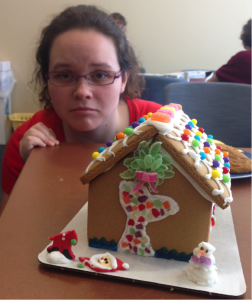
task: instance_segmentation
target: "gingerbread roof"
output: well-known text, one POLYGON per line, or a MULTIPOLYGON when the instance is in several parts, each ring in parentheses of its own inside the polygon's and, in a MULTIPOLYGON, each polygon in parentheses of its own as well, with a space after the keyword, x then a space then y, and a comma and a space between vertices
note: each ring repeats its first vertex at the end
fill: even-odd
POLYGON ((215 145, 212 136, 205 133, 203 128, 198 128, 196 120, 192 120, 183 112, 181 104, 170 104, 163 107, 154 113, 150 113, 132 124, 131 126, 118 135, 115 142, 107 141, 107 148, 100 149, 92 155, 94 159, 89 165, 81 177, 82 184, 86 184, 110 168, 129 153, 136 149, 141 141, 148 141, 154 138, 158 141, 162 142, 162 150, 166 156, 170 157, 172 161, 172 165, 185 176, 204 198, 217 204, 224 209, 232 202, 232 198, 230 176, 229 170, 230 166, 228 157, 228 153, 221 151, 221 147, 215 145))

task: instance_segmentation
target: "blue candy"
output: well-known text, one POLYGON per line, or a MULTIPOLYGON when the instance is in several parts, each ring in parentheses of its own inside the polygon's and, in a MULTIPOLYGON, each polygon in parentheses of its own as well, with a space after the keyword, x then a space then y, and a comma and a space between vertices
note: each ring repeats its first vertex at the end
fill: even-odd
POLYGON ((141 117, 138 121, 139 123, 143 123, 145 120, 145 118, 141 117))
POLYGON ((205 158, 207 157, 205 152, 201 152, 199 153, 201 157, 201 160, 207 159, 205 158))
POLYGON ((100 147, 98 150, 99 153, 101 153, 106 149, 104 147, 100 147))
POLYGON ((230 163, 226 162, 225 164, 224 162, 224 166, 229 168, 230 170, 230 163))
POLYGON ((194 138, 199 141, 201 140, 201 137, 199 135, 195 135, 194 138))
POLYGON ((194 123, 191 121, 189 121, 188 124, 192 126, 190 127, 194 127, 194 123))
POLYGON ((212 135, 208 135, 207 137, 213 139, 213 136, 212 135))

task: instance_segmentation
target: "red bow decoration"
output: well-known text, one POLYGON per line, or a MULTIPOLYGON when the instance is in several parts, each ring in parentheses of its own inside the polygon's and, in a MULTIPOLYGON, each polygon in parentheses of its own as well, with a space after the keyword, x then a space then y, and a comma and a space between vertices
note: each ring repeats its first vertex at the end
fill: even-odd
POLYGON ((158 193, 158 192, 154 184, 157 180, 157 173, 155 172, 151 172, 149 173, 141 171, 136 171, 136 179, 139 180, 140 180, 133 189, 132 192, 135 193, 142 187, 145 182, 149 182, 148 183, 153 192, 158 193))

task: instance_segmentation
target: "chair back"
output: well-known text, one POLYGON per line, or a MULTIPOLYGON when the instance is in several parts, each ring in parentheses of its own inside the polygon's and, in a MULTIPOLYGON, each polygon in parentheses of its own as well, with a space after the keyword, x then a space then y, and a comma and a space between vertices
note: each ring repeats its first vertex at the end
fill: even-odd
POLYGON ((164 90, 164 105, 170 103, 177 103, 182 105, 184 113, 188 115, 190 118, 194 118, 198 121, 197 126, 202 127, 207 134, 212 134, 214 139, 219 140, 228 145, 235 147, 251 147, 251 85, 232 83, 223 83, 185 82, 187 83, 168 84, 164 90))
POLYGON ((163 105, 163 91, 166 85, 170 84, 171 83, 186 82, 185 80, 181 79, 167 77, 161 76, 150 75, 142 74, 144 75, 139 75, 144 77, 145 81, 145 89, 141 95, 141 99, 152 101, 160 104, 163 105))

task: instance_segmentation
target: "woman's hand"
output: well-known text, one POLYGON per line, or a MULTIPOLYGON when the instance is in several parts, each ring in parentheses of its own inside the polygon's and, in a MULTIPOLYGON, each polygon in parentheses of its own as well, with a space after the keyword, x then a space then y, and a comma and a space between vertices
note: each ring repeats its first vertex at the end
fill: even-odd
POLYGON ((46 127, 43 123, 39 122, 30 128, 24 135, 22 139, 19 144, 20 147, 19 152, 21 157, 24 162, 26 161, 32 149, 36 146, 43 147, 50 146, 54 146, 59 144, 59 142, 56 138, 55 134, 52 129, 46 127))

